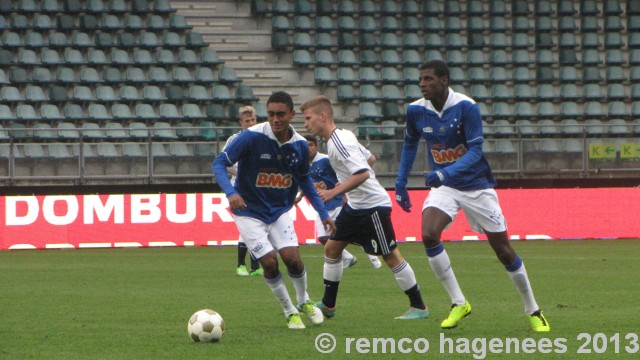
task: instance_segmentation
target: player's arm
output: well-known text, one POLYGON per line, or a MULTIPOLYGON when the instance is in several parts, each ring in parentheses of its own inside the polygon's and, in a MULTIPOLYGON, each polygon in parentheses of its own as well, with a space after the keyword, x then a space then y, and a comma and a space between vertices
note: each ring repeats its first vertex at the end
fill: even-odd
POLYGON ((353 174, 347 179, 343 182, 336 185, 333 189, 321 190, 319 192, 321 199, 325 202, 330 200, 341 194, 346 193, 358 187, 367 180, 370 176, 369 169, 363 169, 353 174))
POLYGON ((375 156, 370 150, 366 148, 361 144, 359 144, 360 151, 362 152, 364 156, 367 160, 368 165, 372 168, 376 161, 377 160, 375 156))
POLYGON ((303 193, 307 198, 316 212, 318 213, 324 225, 326 230, 331 234, 335 234, 336 227, 334 221, 330 217, 324 206, 324 204, 315 188, 315 186, 310 176, 307 175, 299 177, 299 186, 303 193))
POLYGON ((376 155, 371 154, 367 160, 367 164, 368 163, 370 167, 374 167, 373 166, 375 163, 377 159, 375 156, 376 155))
POLYGON ((405 131, 405 135, 401 155, 400 162, 396 184, 400 184, 406 187, 410 173, 417 154, 418 145, 420 140, 419 134, 413 129, 409 114, 407 114, 407 123, 405 131))
POLYGON ((227 169, 227 173, 233 176, 237 176, 237 170, 235 166, 228 166, 227 169))
POLYGON ((395 197, 397 202, 405 212, 410 212, 410 208, 412 207, 407 189, 408 178, 415 160, 420 139, 420 134, 414 127, 415 122, 413 119, 415 113, 410 105, 407 111, 405 135, 402 149, 398 174, 395 185, 395 197))

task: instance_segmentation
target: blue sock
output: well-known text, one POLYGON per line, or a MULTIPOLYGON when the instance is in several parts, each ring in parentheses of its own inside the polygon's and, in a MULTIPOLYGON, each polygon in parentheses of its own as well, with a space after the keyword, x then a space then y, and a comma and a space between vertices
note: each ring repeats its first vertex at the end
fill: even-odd
POLYGON ((517 255, 512 264, 507 266, 505 266, 505 269, 510 272, 513 272, 519 270, 522 265, 523 264, 521 258, 517 255))
POLYGON ((442 243, 441 243, 436 246, 431 248, 425 248, 426 253, 428 257, 434 257, 438 255, 444 251, 444 247, 442 243))

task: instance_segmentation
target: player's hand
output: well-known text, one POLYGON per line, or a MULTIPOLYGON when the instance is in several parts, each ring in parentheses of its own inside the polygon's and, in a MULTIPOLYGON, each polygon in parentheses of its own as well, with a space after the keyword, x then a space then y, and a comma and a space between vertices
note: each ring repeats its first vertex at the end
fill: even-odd
POLYGON ((426 181, 428 186, 435 187, 439 187, 443 185, 446 185, 449 180, 449 176, 445 169, 441 170, 432 171, 426 175, 426 181))
POLYGON ((243 198, 238 194, 232 194, 228 199, 230 208, 233 210, 241 210, 247 207, 247 206, 243 198))
POLYGON ((324 204, 325 203, 335 197, 333 190, 322 189, 317 191, 320 197, 324 204))
POLYGON ((334 222, 331 218, 328 218, 323 221, 323 224, 326 232, 330 234, 331 236, 335 235, 336 227, 336 226, 334 222))
POLYGON ((395 192, 395 197, 397 202, 400 206, 405 212, 411 212, 410 208, 412 207, 406 185, 403 185, 396 183, 395 192))

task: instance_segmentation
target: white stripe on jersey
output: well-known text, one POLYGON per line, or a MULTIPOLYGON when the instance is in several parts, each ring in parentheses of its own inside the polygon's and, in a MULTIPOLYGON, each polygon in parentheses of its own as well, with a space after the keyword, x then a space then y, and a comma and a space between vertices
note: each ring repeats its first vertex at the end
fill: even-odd
POLYGON ((342 143, 341 139, 337 136, 336 131, 333 131, 331 135, 331 139, 340 153, 344 158, 349 158, 349 154, 348 152, 342 143))
POLYGON ((390 252, 382 224, 379 215, 377 211, 373 213, 372 218, 378 239, 378 243, 382 248, 381 250, 382 254, 387 254, 390 252))
POLYGON ((433 105, 430 101, 423 98, 416 100, 409 105, 417 105, 422 106, 433 112, 438 114, 440 118, 446 109, 454 106, 463 101, 468 101, 475 104, 476 102, 471 98, 464 94, 455 92, 449 87, 449 93, 446 101, 441 112, 437 111, 433 105))

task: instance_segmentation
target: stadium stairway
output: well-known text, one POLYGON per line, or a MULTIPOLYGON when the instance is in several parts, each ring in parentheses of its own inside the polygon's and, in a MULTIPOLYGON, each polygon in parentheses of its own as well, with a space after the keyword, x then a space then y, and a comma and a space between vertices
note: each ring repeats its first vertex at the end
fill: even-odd
MULTIPOLYGON (((296 69, 292 64, 292 51, 275 51, 271 46, 272 24, 271 16, 257 19, 251 12, 250 1, 232 0, 197 1, 191 0, 172 0, 172 7, 185 17, 194 30, 202 34, 205 41, 218 52, 220 59, 236 70, 237 76, 242 79, 243 84, 250 85, 261 103, 265 103, 271 93, 276 90, 286 91, 292 95, 296 110, 305 99, 323 93, 323 86, 314 83, 313 71, 296 69)), ((341 104, 336 103, 336 113, 344 115, 339 119, 351 127, 355 126, 354 120, 358 115, 358 107, 349 107, 343 110, 341 104)), ((336 94, 329 91, 324 94, 334 99, 336 94)))

